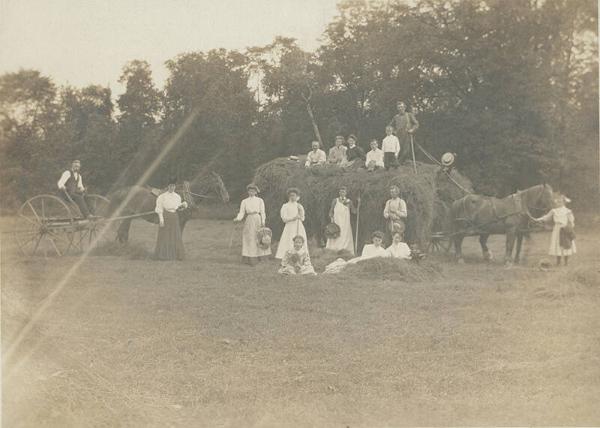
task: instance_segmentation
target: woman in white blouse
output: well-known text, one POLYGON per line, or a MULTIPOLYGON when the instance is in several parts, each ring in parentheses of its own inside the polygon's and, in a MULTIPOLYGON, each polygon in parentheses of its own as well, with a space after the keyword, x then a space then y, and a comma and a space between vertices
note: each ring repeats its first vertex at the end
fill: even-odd
POLYGON ((259 246, 257 235, 259 230, 265 225, 266 217, 264 200, 257 196, 259 189, 255 184, 252 183, 247 186, 248 197, 241 202, 240 209, 238 214, 234 221, 239 222, 245 219, 242 237, 242 256, 243 262, 253 266, 263 259, 271 254, 270 246, 264 249, 259 246))
POLYGON ((182 201, 180 196, 175 191, 176 184, 176 179, 171 178, 168 183, 168 190, 157 197, 155 211, 158 215, 159 219, 159 227, 155 252, 155 258, 159 260, 184 260, 185 254, 179 220, 179 216, 177 211, 180 207, 187 208, 187 203, 182 201))
POLYGON ((276 259, 283 259, 287 251, 293 249, 293 238, 298 235, 303 236, 304 242, 302 250, 308 254, 307 237, 303 222, 305 218, 305 212, 303 207, 298 201, 300 191, 296 188, 291 188, 287 190, 288 202, 281 207, 280 214, 282 220, 285 224, 278 246, 276 254, 276 259))

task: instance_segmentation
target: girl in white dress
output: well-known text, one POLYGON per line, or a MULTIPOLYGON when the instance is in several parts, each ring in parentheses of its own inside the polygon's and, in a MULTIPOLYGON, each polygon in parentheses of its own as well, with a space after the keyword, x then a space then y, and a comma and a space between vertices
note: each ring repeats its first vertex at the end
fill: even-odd
POLYGON ((329 214, 331 222, 337 224, 340 229, 340 235, 336 238, 327 240, 326 249, 337 251, 345 250, 354 255, 354 244, 351 225, 351 212, 355 212, 355 208, 351 200, 346 197, 347 193, 347 188, 342 186, 339 190, 339 197, 335 198, 332 202, 329 214))
POLYGON ((281 207, 280 214, 282 221, 286 223, 280 239, 275 257, 282 260, 287 251, 293 249, 293 238, 298 235, 303 236, 304 240, 302 249, 308 254, 307 237, 303 222, 305 218, 305 212, 303 206, 298 201, 301 192, 296 188, 291 188, 287 190, 288 202, 281 207))
POLYGON ((568 263, 568 256, 576 253, 576 248, 575 241, 566 239, 568 243, 570 241, 570 245, 561 245, 561 229, 565 228, 567 230, 572 233, 574 226, 574 216, 571 210, 565 206, 565 198, 562 194, 555 199, 556 207, 551 210, 545 215, 534 220, 540 222, 544 222, 552 220, 554 224, 551 236, 550 245, 548 254, 552 256, 556 256, 556 262, 557 266, 560 265, 561 257, 564 257, 564 261, 565 267, 568 263))
POLYGON ((303 248, 304 244, 304 238, 299 235, 293 238, 293 249, 286 251, 281 263, 281 266, 278 272, 285 275, 316 275, 308 254, 303 248))
POLYGON ((242 256, 243 262, 250 265, 254 265, 271 254, 271 248, 262 249, 259 245, 257 235, 260 228, 264 227, 266 219, 265 206, 263 200, 257 196, 259 189, 254 183, 247 185, 248 198, 242 200, 239 212, 234 221, 237 222, 242 221, 245 217, 242 239, 242 256))

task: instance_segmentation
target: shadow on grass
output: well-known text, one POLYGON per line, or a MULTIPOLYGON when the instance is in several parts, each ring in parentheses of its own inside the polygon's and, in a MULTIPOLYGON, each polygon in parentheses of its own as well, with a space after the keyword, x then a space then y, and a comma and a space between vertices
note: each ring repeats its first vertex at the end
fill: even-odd
POLYGON ((123 257, 132 260, 149 260, 153 258, 153 253, 140 244, 132 243, 123 244, 116 242, 108 242, 100 245, 93 249, 90 254, 92 256, 110 256, 123 257))

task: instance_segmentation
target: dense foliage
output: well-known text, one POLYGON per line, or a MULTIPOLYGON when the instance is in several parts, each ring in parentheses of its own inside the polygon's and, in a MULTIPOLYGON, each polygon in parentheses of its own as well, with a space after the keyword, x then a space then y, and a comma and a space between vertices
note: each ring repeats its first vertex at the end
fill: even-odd
POLYGON ((291 39, 279 37, 267 46, 250 48, 243 52, 220 50, 184 53, 166 62, 170 75, 163 89, 156 88, 148 62, 135 59, 124 66, 120 80, 126 91, 115 99, 107 87, 57 87, 50 78, 30 69, 0 75, 0 177, 3 207, 10 207, 35 194, 54 191, 55 179, 73 158, 81 158, 88 187, 102 194, 114 186, 134 183, 191 114, 195 118, 149 182, 159 186, 166 176, 175 173, 185 179, 208 167, 222 174, 233 195, 240 195, 257 166, 276 157, 308 152, 311 140, 320 139, 329 148, 336 134, 356 134, 365 149, 370 138, 381 139, 399 98, 407 102, 422 123, 415 140, 437 156, 447 151, 457 152, 459 166, 482 193, 501 195, 545 180, 580 203, 598 203, 598 96, 597 3, 592 0, 421 0, 415 2, 346 0, 339 3, 339 15, 326 28, 321 46, 314 52, 305 52, 291 39))

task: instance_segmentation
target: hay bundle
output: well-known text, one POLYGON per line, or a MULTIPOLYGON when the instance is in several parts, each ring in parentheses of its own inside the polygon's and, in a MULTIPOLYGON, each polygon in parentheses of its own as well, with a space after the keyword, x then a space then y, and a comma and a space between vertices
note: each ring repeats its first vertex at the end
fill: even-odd
MULTIPOLYGON (((338 194, 338 188, 345 185, 348 189, 348 196, 356 203, 359 194, 361 199, 358 242, 360 248, 375 230, 385 230, 385 222, 383 215, 385 203, 389 198, 389 188, 393 183, 400 188, 401 194, 407 205, 408 213, 406 239, 422 245, 429 241, 434 224, 438 227, 443 227, 443 221, 436 217, 436 212, 444 211, 452 201, 464 196, 464 192, 455 185, 440 171, 439 167, 431 164, 417 163, 417 175, 413 171, 412 164, 403 166, 396 170, 369 172, 363 169, 346 171, 334 166, 326 166, 308 169, 304 168, 304 160, 291 161, 286 158, 279 158, 262 165, 257 169, 254 181, 261 190, 261 197, 264 199, 267 213, 267 224, 273 231, 275 237, 280 237, 283 227, 279 214, 281 206, 286 200, 286 188, 297 187, 302 191, 300 201, 306 211, 305 227, 309 236, 323 237, 323 229, 329 222, 328 214, 331 202, 338 194)), ((470 189, 471 183, 454 170, 451 176, 463 186, 470 189)), ((352 215, 353 234, 357 219, 352 215)))

